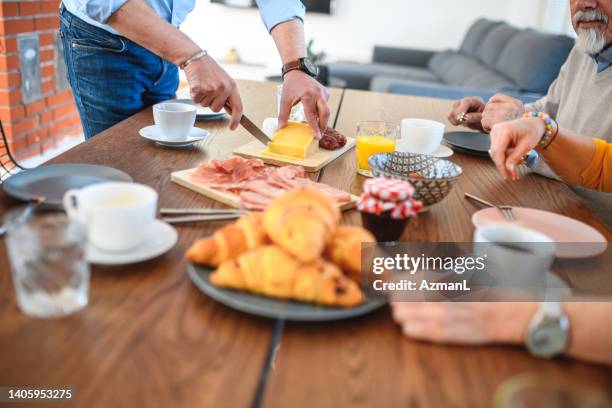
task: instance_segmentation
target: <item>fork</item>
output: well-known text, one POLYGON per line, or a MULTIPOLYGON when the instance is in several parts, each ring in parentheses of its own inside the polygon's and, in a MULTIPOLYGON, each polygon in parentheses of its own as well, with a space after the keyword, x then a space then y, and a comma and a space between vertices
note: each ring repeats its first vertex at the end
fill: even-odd
POLYGON ((508 221, 516 221, 516 216, 515 216, 511 206, 505 205, 496 205, 489 202, 481 198, 475 196, 469 193, 465 193, 465 197, 466 197, 474 201, 489 207, 497 208, 508 221))

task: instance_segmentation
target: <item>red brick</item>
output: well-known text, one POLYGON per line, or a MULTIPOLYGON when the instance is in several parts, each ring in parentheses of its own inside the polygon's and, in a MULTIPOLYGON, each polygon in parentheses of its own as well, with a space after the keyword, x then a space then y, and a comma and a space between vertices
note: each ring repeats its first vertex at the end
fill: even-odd
POLYGON ((49 61, 53 61, 55 57, 55 53, 53 49, 48 49, 50 50, 41 50, 40 53, 40 61, 42 62, 49 61))
POLYGON ((39 42, 41 47, 52 45, 54 45, 54 37, 52 34, 48 33, 44 33, 39 35, 39 42))
POLYGON ((21 91, 19 90, 14 90, 6 91, 0 90, 0 105, 17 105, 15 104, 21 103, 22 98, 21 91))
POLYGON ((26 116, 30 116, 41 111, 46 108, 44 99, 41 99, 37 101, 29 104, 25 106, 26 112, 26 116))
POLYGON ((20 74, 15 72, 10 72, 12 73, 0 73, 0 88, 7 89, 15 89, 20 87, 20 74))
POLYGON ((0 107, 0 119, 3 123, 14 122, 18 121, 25 116, 25 108, 21 105, 16 106, 6 107, 0 107))
POLYGON ((17 16, 18 14, 18 3, 10 3, 2 1, 1 3, 0 1, 0 17, 8 17, 17 16))
POLYGON ((72 95, 70 90, 67 90, 56 94, 47 96, 46 99, 46 103, 48 107, 51 107, 62 103, 69 100, 72 100, 72 95))
POLYGON ((52 119, 53 115, 51 110, 47 111, 41 112, 40 117, 39 115, 41 125, 45 125, 49 123, 52 119))
POLYGON ((36 18, 34 21, 34 26, 36 31, 44 30, 59 29, 59 18, 58 16, 55 16, 51 17, 44 17, 36 18))
POLYGON ((16 38, 0 38, 0 53, 8 53, 17 52, 18 49, 17 42, 16 38))
POLYGON ((19 66, 19 59, 17 55, 0 55, 0 71, 8 71, 17 69, 19 66))
POLYGON ((53 111, 53 119, 57 119, 76 113, 76 107, 72 104, 66 104, 54 110, 53 111))
POLYGON ((20 136, 30 132, 36 128, 38 122, 36 117, 30 117, 20 121, 16 123, 9 123, 4 126, 7 138, 16 138, 20 136))
POLYGON ((20 2, 19 3, 19 14, 23 16, 30 16, 34 15, 39 14, 41 13, 40 8, 40 2, 28 2, 22 1, 20 2))
POLYGON ((54 80, 49 80, 44 82, 43 82, 41 86, 41 89, 44 95, 45 94, 50 93, 55 91, 56 87, 55 82, 54 80))
POLYGON ((59 1, 41 1, 40 4, 40 12, 44 14, 49 14, 53 13, 57 14, 59 9, 59 1))
POLYGON ((53 76, 55 75, 55 69, 53 65, 48 65, 41 67, 41 77, 43 78, 53 76))
POLYGON ((34 31, 34 21, 31 19, 21 19, 17 20, 5 20, 0 26, 0 35, 8 35, 17 34, 21 33, 34 31))
POLYGON ((35 144, 37 145, 30 146, 20 151, 18 151, 14 152, 15 157, 18 161, 22 161, 33 157, 39 156, 41 153, 40 144, 35 144))

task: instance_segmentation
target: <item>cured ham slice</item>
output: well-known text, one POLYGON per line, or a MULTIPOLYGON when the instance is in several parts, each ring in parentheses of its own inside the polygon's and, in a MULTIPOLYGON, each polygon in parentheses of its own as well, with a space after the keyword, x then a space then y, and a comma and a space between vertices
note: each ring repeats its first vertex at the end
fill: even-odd
POLYGON ((264 210, 273 198, 290 190, 307 187, 316 189, 324 193, 337 202, 342 203, 351 201, 351 195, 345 192, 325 184, 313 181, 305 177, 304 169, 300 166, 290 165, 282 167, 273 167, 267 166, 259 159, 246 159, 239 157, 232 157, 226 160, 213 160, 208 163, 200 165, 191 176, 193 180, 220 191, 229 192, 237 195, 241 199, 240 207, 250 210, 264 210))

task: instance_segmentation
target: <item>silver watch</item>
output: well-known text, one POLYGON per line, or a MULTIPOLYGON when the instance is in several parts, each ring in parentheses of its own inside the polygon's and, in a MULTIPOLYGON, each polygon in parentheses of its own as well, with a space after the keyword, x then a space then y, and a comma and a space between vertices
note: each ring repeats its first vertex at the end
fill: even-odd
POLYGON ((530 322, 525 337, 525 343, 527 348, 532 355, 541 358, 552 358, 564 353, 567 349, 569 342, 569 321, 567 317, 564 313, 560 302, 541 302, 539 309, 530 322))

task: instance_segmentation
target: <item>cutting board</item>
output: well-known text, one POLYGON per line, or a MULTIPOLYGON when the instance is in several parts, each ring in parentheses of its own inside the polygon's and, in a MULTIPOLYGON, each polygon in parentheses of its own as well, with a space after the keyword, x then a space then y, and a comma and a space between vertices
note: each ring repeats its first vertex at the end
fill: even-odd
MULTIPOLYGON (((210 198, 220 202, 228 206, 235 208, 239 208, 240 202, 240 198, 236 195, 232 193, 220 191, 210 187, 205 184, 196 182, 191 179, 191 174, 197 169, 189 169, 171 173, 171 180, 176 183, 182 186, 204 195, 210 198)), ((344 211, 352 209, 356 207, 359 197, 351 194, 351 200, 341 205, 340 209, 344 211)))
POLYGON ((266 148, 258 141, 253 141, 236 149, 233 153, 240 156, 251 159, 260 159, 265 163, 280 166, 291 164, 302 166, 306 172, 316 172, 342 155, 355 146, 355 139, 347 137, 347 142, 345 146, 339 149, 333 151, 321 149, 316 153, 309 157, 304 159, 287 159, 264 156, 260 153, 266 148))

